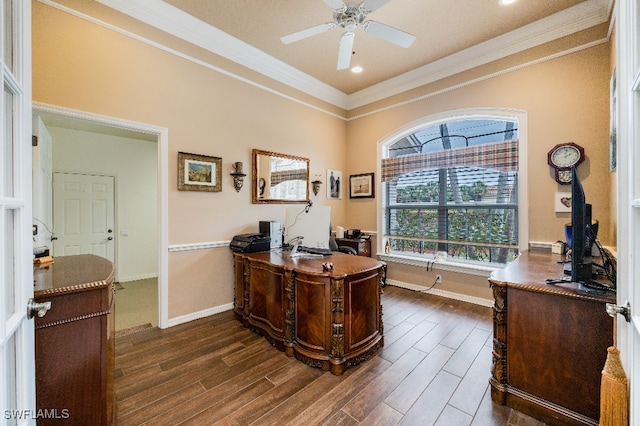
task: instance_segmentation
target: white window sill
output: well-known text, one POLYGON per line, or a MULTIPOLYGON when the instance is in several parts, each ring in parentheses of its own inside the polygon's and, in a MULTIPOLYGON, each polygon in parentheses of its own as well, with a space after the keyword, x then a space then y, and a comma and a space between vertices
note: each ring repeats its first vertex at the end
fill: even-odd
POLYGON ((388 263, 393 263, 413 266, 424 267, 430 270, 440 270, 485 277, 488 278, 492 272, 503 267, 495 265, 487 266, 483 265, 459 262, 432 257, 433 258, 408 256, 396 254, 376 253, 379 259, 388 263))

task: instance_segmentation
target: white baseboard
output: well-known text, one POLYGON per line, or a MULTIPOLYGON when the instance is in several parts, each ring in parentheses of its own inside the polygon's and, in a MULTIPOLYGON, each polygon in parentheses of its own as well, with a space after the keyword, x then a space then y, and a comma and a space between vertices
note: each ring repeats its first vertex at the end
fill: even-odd
MULTIPOLYGON (((167 327, 171 327, 213 315, 233 309, 233 303, 222 305, 182 316, 168 319, 167 327)), ((488 307, 493 307, 494 301, 486 299, 435 289, 430 289, 428 293, 443 297, 488 307)), ((419 285, 393 280, 387 279, 385 284, 415 291, 426 291, 425 287, 419 285)))
POLYGON ((233 303, 227 303, 229 304, 222 305, 215 307, 196 312, 186 315, 169 319, 166 327, 170 327, 189 322, 195 320, 203 318, 223 312, 228 311, 233 309, 233 303))
POLYGON ((395 280, 387 279, 385 284, 415 291, 420 291, 439 296, 461 301, 483 306, 490 307, 494 307, 494 300, 480 298, 442 290, 434 288, 427 291, 427 287, 395 280))
POLYGON ((117 281, 120 283, 122 283, 141 280, 146 279, 154 278, 158 278, 158 274, 156 273, 152 273, 150 274, 145 274, 136 276, 132 276, 124 278, 119 277, 117 281))

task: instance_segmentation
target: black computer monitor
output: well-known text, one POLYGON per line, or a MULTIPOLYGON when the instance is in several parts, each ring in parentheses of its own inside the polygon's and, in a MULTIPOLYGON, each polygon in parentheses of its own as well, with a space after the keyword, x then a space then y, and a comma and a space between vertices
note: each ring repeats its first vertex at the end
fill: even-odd
POLYGON ((573 282, 589 282, 592 278, 592 262, 590 250, 587 239, 589 236, 592 217, 591 205, 586 203, 584 190, 578 176, 576 168, 573 166, 572 173, 571 226, 571 277, 573 282))

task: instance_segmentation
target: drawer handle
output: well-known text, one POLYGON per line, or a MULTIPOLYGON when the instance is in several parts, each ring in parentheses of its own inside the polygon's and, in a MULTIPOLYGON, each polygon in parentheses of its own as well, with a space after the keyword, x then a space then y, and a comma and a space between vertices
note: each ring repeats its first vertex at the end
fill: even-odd
POLYGON ((31 319, 37 315, 38 317, 42 318, 51 308, 51 302, 49 301, 41 303, 36 303, 32 297, 28 302, 27 309, 27 313, 28 319, 31 319))

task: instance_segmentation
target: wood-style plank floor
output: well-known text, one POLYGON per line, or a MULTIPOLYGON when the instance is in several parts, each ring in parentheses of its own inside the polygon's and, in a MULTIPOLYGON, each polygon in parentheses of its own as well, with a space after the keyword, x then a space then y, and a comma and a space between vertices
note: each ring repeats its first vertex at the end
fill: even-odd
POLYGON ((511 409, 492 403, 488 381, 490 376, 492 333, 492 314, 489 308, 395 287, 386 287, 382 296, 385 346, 375 357, 340 376, 309 367, 275 349, 263 338, 243 327, 231 311, 163 330, 153 328, 117 338, 115 382, 118 412, 117 425, 250 425, 421 425, 499 425, 538 426, 544 424, 511 409))

